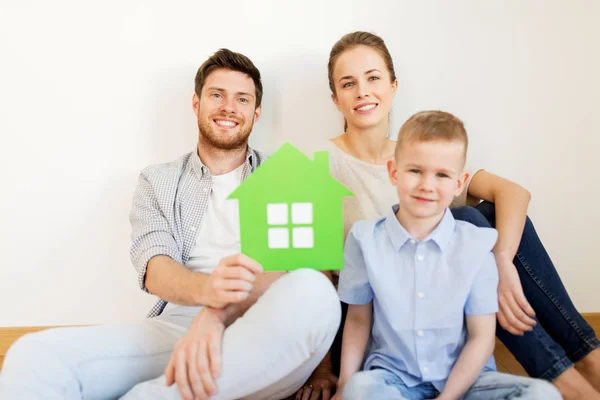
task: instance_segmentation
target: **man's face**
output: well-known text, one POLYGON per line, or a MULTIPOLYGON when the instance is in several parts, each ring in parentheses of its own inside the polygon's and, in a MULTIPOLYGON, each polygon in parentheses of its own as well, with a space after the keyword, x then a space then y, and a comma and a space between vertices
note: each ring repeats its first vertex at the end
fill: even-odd
POLYGON ((454 197, 459 195, 464 188, 468 175, 463 172, 464 158, 464 145, 459 142, 436 141, 424 142, 407 141, 403 143, 401 148, 395 159, 387 163, 391 182, 396 187, 401 209, 413 218, 423 219, 440 216, 451 203, 454 197))
POLYGON ((255 121, 259 119, 261 112, 261 107, 256 107, 256 89, 252 78, 241 72, 224 69, 216 69, 207 76, 199 98, 195 93, 193 99, 193 108, 197 118, 199 130, 200 142, 222 150, 231 150, 245 147, 255 121))

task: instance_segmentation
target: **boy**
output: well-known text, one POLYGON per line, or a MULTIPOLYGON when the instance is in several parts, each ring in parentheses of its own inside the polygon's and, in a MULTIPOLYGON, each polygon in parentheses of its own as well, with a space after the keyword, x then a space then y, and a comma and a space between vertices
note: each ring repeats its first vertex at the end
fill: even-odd
POLYGON ((400 130, 394 160, 388 161, 387 167, 392 184, 396 186, 399 202, 386 217, 371 221, 358 221, 348 235, 345 250, 345 267, 340 276, 339 291, 341 300, 349 304, 343 339, 341 369, 336 399, 352 400, 357 399, 470 399, 561 399, 558 391, 547 382, 495 372, 495 364, 492 356, 495 340, 495 324, 498 307, 497 291, 498 275, 492 250, 497 238, 497 231, 454 220, 448 208, 453 198, 463 190, 468 177, 464 170, 468 140, 462 121, 448 113, 435 111, 417 113, 407 120, 400 130), (365 354, 369 337, 371 344, 365 354))

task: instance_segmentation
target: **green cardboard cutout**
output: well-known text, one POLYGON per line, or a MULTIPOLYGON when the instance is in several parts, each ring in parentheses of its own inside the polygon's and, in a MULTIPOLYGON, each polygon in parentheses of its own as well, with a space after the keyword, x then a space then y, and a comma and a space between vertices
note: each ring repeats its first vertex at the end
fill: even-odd
POLYGON ((329 168, 329 154, 325 151, 315 152, 313 161, 290 143, 285 143, 257 169, 245 179, 242 183, 228 198, 238 200, 239 208, 241 243, 241 252, 254 259, 262 265, 265 271, 287 271, 303 268, 310 268, 320 270, 339 270, 343 268, 343 253, 344 237, 342 200, 344 196, 353 196, 349 190, 330 175, 329 168))

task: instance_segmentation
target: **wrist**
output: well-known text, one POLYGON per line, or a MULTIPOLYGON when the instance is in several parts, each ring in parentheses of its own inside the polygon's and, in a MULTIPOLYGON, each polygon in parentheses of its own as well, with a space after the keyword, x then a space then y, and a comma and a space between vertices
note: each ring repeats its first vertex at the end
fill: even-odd
POLYGON ((206 306, 203 311, 210 315, 213 318, 224 325, 226 325, 229 316, 226 309, 219 308, 215 308, 208 306, 206 306))
POLYGON ((497 265, 499 269, 508 267, 509 266, 514 266, 513 259, 514 261, 514 254, 511 255, 511 252, 494 252, 495 260, 497 265))

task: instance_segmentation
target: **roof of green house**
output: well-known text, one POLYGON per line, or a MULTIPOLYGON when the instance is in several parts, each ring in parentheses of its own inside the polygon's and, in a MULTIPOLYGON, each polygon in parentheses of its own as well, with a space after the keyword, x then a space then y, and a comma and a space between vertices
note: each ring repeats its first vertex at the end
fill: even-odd
POLYGON ((325 151, 318 151, 314 153, 314 160, 310 158, 291 144, 286 142, 255 171, 247 177, 237 189, 229 195, 228 199, 239 199, 249 196, 255 196, 257 192, 261 192, 265 196, 276 191, 285 191, 291 194, 295 192, 320 191, 328 191, 327 195, 340 197, 353 195, 351 191, 331 176, 329 169, 329 153, 325 151))

